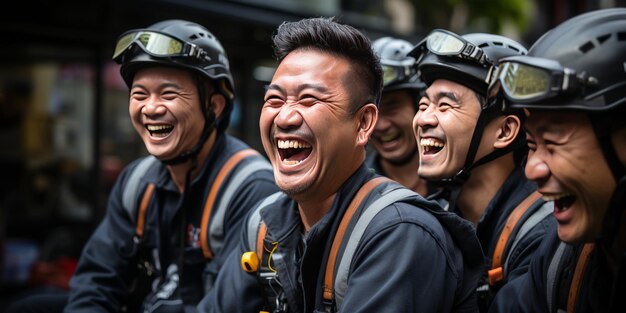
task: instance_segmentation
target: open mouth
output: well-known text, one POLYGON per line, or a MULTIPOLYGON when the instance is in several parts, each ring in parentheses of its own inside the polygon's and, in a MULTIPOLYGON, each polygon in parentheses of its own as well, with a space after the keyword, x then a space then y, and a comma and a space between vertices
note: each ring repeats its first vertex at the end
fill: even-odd
POLYGON ((576 196, 572 194, 556 194, 552 195, 543 195, 543 199, 546 201, 553 201, 557 212, 561 212, 566 210, 573 204, 576 199, 576 196))
POLYGON ((173 125, 167 124, 154 124, 156 125, 150 124, 152 125, 147 125, 145 126, 148 131, 149 131, 151 136, 158 137, 165 137, 171 133, 173 129, 173 125))
POLYGON ((382 144, 387 143, 395 140, 400 137, 400 133, 396 133, 389 134, 377 136, 377 138, 382 144))
POLYGON ((300 163, 307 158, 310 154, 312 150, 311 145, 306 142, 297 140, 278 140, 277 143, 278 148, 278 152, 283 163, 289 165, 295 165, 300 163))
POLYGON ((432 138, 422 138, 420 141, 420 145, 422 146, 424 154, 426 155, 435 154, 439 152, 444 147, 444 143, 442 141, 432 138))

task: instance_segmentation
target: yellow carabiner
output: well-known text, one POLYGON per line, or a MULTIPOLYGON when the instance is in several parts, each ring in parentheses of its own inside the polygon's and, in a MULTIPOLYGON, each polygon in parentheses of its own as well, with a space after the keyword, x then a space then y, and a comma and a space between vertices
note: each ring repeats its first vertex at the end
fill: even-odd
POLYGON ((243 254, 241 258, 241 265, 244 271, 248 272, 250 273, 255 272, 258 270, 259 262, 256 252, 252 251, 248 251, 243 254))

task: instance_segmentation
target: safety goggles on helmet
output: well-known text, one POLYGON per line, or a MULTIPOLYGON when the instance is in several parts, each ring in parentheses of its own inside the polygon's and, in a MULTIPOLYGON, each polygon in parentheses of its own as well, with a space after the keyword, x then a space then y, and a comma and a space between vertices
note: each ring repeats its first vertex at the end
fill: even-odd
POLYGON ((160 57, 172 57, 176 56, 191 57, 202 59, 206 58, 206 52, 201 48, 195 45, 178 39, 169 35, 152 31, 141 30, 141 31, 133 30, 121 35, 117 42, 113 56, 113 60, 117 60, 131 45, 135 44, 147 53, 153 56, 160 57))
POLYGON ((410 54, 414 56, 418 64, 429 52, 437 55, 444 56, 456 57, 473 61, 485 67, 489 67, 493 65, 491 60, 486 55, 483 50, 455 33, 441 29, 435 29, 424 39, 422 40, 410 54))
POLYGON ((531 103, 561 95, 573 94, 581 91, 587 87, 597 85, 597 80, 593 77, 591 77, 584 72, 579 74, 574 69, 563 67, 558 61, 542 58, 523 56, 516 56, 500 60, 500 64, 495 75, 495 79, 489 90, 489 95, 495 95, 501 91, 508 100, 518 103, 531 103))
POLYGON ((394 66, 382 64, 383 74, 383 85, 386 86, 400 82, 406 81, 416 74, 416 69, 412 66, 394 66))

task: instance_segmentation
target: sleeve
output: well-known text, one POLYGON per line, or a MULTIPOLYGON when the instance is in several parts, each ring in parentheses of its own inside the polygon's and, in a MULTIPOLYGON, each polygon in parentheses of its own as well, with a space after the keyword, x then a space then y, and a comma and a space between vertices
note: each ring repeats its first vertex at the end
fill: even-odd
POLYGON ((70 281, 70 288, 68 304, 65 309, 64 313, 77 312, 119 312, 125 299, 131 280, 133 276, 131 262, 135 253, 133 238, 135 225, 122 205, 122 178, 121 174, 112 190, 107 207, 106 215, 88 241, 83 250, 76 270, 70 281))
POLYGON ((403 219, 403 222, 389 221, 382 225, 375 225, 376 217, 368 227, 367 235, 362 238, 363 242, 357 250, 353 260, 345 296, 339 312, 450 312, 455 302, 455 296, 458 291, 457 287, 462 275, 450 251, 444 238, 423 221, 403 219))
POLYGON ((262 296, 263 292, 259 284, 255 273, 249 273, 244 271, 241 266, 241 257, 247 250, 247 229, 243 228, 239 233, 236 247, 230 251, 211 289, 200 302, 197 307, 199 313, 218 312, 228 313, 235 312, 258 312, 262 309, 263 300, 262 296))
MULTIPOLYGON (((271 171, 263 170, 248 177, 237 191, 237 195, 233 200, 226 213, 224 224, 224 239, 222 248, 207 266, 205 270, 206 279, 208 280, 208 286, 212 285, 219 271, 227 261, 231 251, 237 248, 246 216, 262 199, 278 191, 273 179, 271 171)), ((235 260, 236 264, 239 264, 239 260, 235 260)))

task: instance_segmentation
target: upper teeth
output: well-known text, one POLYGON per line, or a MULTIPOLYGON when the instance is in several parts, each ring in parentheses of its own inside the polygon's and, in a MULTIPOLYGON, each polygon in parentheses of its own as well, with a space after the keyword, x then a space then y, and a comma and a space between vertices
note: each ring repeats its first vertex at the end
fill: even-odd
POLYGON ((150 131, 156 131, 166 129, 168 129, 172 127, 171 125, 147 125, 146 128, 150 131))
POLYGON ((563 193, 561 194, 556 194, 542 195, 542 198, 546 201, 555 201, 563 198, 569 196, 573 195, 568 193, 563 193))
POLYGON ((425 146, 442 147, 444 146, 444 144, 434 139, 421 139, 420 141, 420 145, 425 146))
POLYGON ((311 147, 308 143, 295 140, 278 140, 277 145, 278 143, 278 148, 282 149, 295 148, 309 148, 311 147))

